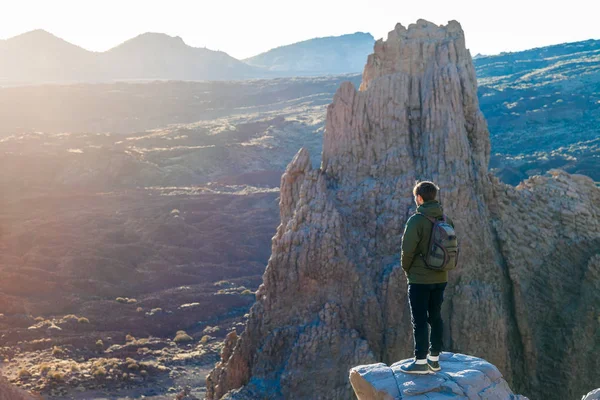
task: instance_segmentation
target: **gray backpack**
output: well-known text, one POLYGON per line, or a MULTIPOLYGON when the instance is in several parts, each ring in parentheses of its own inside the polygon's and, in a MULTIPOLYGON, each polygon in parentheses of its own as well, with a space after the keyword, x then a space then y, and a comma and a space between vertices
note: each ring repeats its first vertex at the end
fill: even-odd
POLYGON ((453 227, 446 220, 446 215, 440 220, 418 213, 432 222, 433 226, 430 238, 430 242, 428 247, 429 251, 426 255, 421 255, 427 268, 437 271, 448 271, 456 268, 459 251, 458 243, 456 233, 453 227))

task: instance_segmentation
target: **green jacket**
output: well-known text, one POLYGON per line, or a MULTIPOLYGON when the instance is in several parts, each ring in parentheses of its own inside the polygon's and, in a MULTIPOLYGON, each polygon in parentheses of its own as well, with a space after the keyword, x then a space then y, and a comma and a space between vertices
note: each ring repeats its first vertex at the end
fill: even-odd
MULTIPOLYGON (((432 229, 434 224, 421 214, 438 219, 441 219, 443 212, 441 205, 436 199, 432 201, 427 201, 417 208, 417 214, 412 215, 407 222, 402 240, 402 244, 401 265, 406 274, 409 284, 428 284, 443 283, 448 281, 448 275, 447 271, 434 271, 425 267, 425 263, 421 256, 427 254, 432 229)), ((447 222, 454 227, 452 220, 447 217, 447 222)))

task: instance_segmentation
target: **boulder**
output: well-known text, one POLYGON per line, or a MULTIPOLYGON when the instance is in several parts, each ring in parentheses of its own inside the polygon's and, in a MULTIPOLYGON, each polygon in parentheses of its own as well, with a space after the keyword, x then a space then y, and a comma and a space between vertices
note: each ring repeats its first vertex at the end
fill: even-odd
POLYGON ((372 364, 353 367, 350 371, 349 379, 358 400, 363 400, 424 399, 469 399, 510 400, 517 399, 526 400, 527 398, 513 393, 497 368, 483 359, 461 354, 444 352, 440 356, 441 371, 427 375, 409 375, 400 370, 401 365, 410 363, 412 359, 403 360, 388 366, 383 363, 372 364))
POLYGON ((582 397, 582 400, 600 400, 600 388, 599 388, 590 392, 586 395, 582 397))

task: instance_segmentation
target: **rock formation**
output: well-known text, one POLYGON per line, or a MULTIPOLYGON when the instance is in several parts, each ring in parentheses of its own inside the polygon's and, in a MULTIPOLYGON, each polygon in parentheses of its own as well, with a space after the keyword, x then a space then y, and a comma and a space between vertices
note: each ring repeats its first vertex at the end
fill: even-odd
POLYGON ((469 356, 444 352, 440 356, 440 364, 443 370, 434 374, 421 376, 409 375, 400 371, 400 366, 413 360, 411 359, 402 360, 390 366, 380 363, 355 367, 351 369, 349 378, 358 400, 386 400, 412 398, 445 399, 451 398, 481 400, 479 399, 527 400, 527 398, 513 394, 508 385, 497 368, 484 360, 469 356))
POLYGON ((453 20, 443 27, 421 20, 407 28, 398 24, 385 41, 379 40, 368 60, 359 92, 349 83, 342 84, 328 110, 321 167, 313 170, 307 150, 300 150, 281 178, 280 225, 272 243, 272 254, 243 334, 229 337, 222 359, 207 379, 208 399, 284 398, 293 399, 346 399, 353 396, 347 373, 352 366, 380 362, 389 364, 412 355, 412 338, 405 279, 398 265, 403 226, 415 208, 410 192, 416 180, 432 179, 441 186, 440 200, 456 224, 461 240, 461 266, 451 276, 444 307, 446 349, 481 356, 497 366, 517 392, 536 398, 576 398, 587 392, 600 375, 599 359, 588 355, 600 345, 597 325, 600 284, 600 192, 591 179, 553 170, 550 176, 534 177, 514 188, 501 183, 487 172, 490 153, 489 132, 477 100, 475 71, 460 25, 453 20))

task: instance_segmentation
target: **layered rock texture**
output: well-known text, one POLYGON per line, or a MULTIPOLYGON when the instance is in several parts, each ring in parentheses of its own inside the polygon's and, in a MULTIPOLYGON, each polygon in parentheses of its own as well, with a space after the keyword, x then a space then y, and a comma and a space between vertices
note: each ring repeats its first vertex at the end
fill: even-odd
POLYGON ((411 398, 416 399, 471 399, 526 400, 527 398, 514 394, 496 367, 482 359, 465 355, 444 352, 440 356, 440 365, 443 369, 435 374, 425 375, 410 375, 403 372, 399 369, 403 364, 410 363, 412 359, 403 360, 390 366, 380 363, 354 367, 350 371, 349 378, 358 400, 386 400, 411 398))
POLYGON ((554 170, 550 175, 530 179, 515 187, 504 185, 489 174, 490 142, 487 126, 478 104, 475 72, 461 26, 453 20, 443 27, 421 20, 407 28, 398 24, 385 41, 378 40, 365 68, 359 91, 349 83, 342 84, 328 109, 321 167, 314 170, 307 150, 300 150, 281 179, 280 224, 272 243, 272 254, 243 334, 229 337, 221 361, 208 378, 208 398, 347 399, 353 395, 347 372, 352 366, 382 362, 389 364, 412 354, 412 337, 405 279, 398 263, 404 224, 415 208, 410 192, 416 180, 432 179, 441 186, 440 200, 454 220, 461 239, 461 266, 451 274, 444 307, 446 349, 481 356, 498 367, 515 391, 535 398, 558 399, 581 397, 600 378, 599 358, 588 356, 600 347, 597 307, 600 302, 600 191, 591 179, 554 170))

